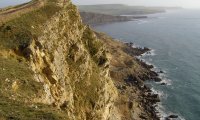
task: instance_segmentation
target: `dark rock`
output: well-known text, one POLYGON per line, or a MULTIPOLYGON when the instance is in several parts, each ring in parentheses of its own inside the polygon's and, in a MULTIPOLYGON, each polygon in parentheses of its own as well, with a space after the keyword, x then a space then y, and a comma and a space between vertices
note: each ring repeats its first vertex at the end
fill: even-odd
POLYGON ((151 72, 151 76, 159 76, 159 74, 153 71, 151 72))
POLYGON ((133 102, 129 102, 128 106, 130 110, 131 109, 133 108, 133 102))
POLYGON ((154 104, 155 103, 160 102, 160 99, 158 94, 154 94, 149 97, 151 98, 148 98, 150 102, 154 104))
POLYGON ((135 44, 132 42, 128 43, 124 43, 129 47, 131 47, 135 44))
POLYGON ((159 70, 159 73, 163 73, 165 72, 161 70, 160 72, 159 70))
POLYGON ((171 116, 167 116, 170 118, 178 118, 178 115, 169 115, 171 116))
POLYGON ((159 85, 166 85, 166 83, 162 83, 159 85))
POLYGON ((149 92, 149 93, 153 91, 150 89, 149 89, 145 92, 149 92))
POLYGON ((146 120, 148 118, 144 115, 140 115, 139 117, 142 119, 146 120))
POLYGON ((126 86, 122 86, 122 89, 126 90, 128 88, 126 86))
POLYGON ((70 103, 66 101, 59 107, 63 110, 67 109, 67 108, 69 104, 70 103))
POLYGON ((169 120, 178 118, 178 115, 171 115, 167 117, 166 116, 166 120, 169 120))
POLYGON ((163 80, 157 77, 156 77, 152 79, 156 82, 161 82, 163 80))

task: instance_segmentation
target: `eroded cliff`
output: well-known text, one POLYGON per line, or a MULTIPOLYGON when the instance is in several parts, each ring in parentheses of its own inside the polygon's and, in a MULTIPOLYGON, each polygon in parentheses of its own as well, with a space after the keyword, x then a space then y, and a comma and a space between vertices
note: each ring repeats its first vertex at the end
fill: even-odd
POLYGON ((2 99, 0 100, 1 106, 0 116, 4 119, 59 119, 82 120, 100 120, 117 119, 117 114, 114 106, 114 102, 117 97, 117 92, 109 75, 109 61, 107 56, 107 52, 103 44, 97 38, 91 29, 87 26, 83 25, 76 7, 69 1, 60 0, 46 0, 44 6, 39 9, 22 15, 12 20, 5 22, 1 27, 1 65, 1 93, 2 99), (12 113, 7 113, 8 110, 12 113))
POLYGON ((0 13, 0 104, 0 119, 5 120, 9 119, 20 120, 140 120, 144 119, 153 120, 157 120, 154 104, 159 100, 158 95, 152 94, 149 88, 143 84, 146 79, 153 79, 157 78, 157 74, 151 71, 152 66, 149 66, 135 58, 136 55, 139 55, 149 50, 137 49, 118 41, 116 41, 104 34, 94 32, 89 26, 83 24, 77 9, 69 0, 35 0, 30 3, 10 9, 3 11, 4 15, 0 13), (37 3, 41 6, 34 7, 37 3))

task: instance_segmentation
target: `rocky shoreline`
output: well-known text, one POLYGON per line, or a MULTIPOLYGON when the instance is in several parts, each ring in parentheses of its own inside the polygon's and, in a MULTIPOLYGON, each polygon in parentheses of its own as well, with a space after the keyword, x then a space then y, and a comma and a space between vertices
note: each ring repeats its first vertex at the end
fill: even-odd
MULTIPOLYGON (((161 101, 160 100, 159 95, 154 93, 153 92, 149 87, 144 84, 144 81, 151 80, 156 82, 160 82, 162 81, 159 77, 158 73, 157 73, 151 69, 155 68, 154 67, 153 65, 149 65, 143 61, 137 58, 136 60, 137 60, 139 64, 149 71, 149 73, 148 74, 143 76, 139 79, 135 79, 132 77, 131 76, 129 82, 133 83, 140 83, 136 85, 142 92, 141 104, 145 109, 146 111, 144 112, 150 113, 152 117, 152 119, 157 120, 161 119, 157 116, 158 112, 156 109, 156 104, 161 101), (143 80, 143 82, 140 82, 140 80, 143 80)), ((127 44, 126 42, 127 47, 128 51, 127 53, 134 57, 139 56, 140 56, 145 53, 148 53, 151 49, 145 47, 143 48, 134 48, 131 46, 130 46, 132 43, 127 44), (137 51, 136 53, 134 52, 137 51)), ((141 115, 140 117, 143 119, 148 119, 145 116, 141 115)))
MULTIPOLYGON (((156 72, 152 70, 154 67, 153 65, 149 65, 137 57, 147 53, 148 55, 151 49, 145 47, 143 48, 137 47, 133 47, 133 43, 124 43, 113 39, 104 34, 100 33, 96 33, 99 39, 101 39, 104 43, 105 41, 106 46, 111 54, 112 57, 111 62, 111 67, 110 71, 111 77, 114 81, 115 86, 117 87, 118 91, 124 100, 123 100, 117 104, 127 103, 125 104, 128 106, 128 110, 125 112, 129 111, 131 113, 132 117, 126 117, 129 115, 125 114, 125 118, 121 120, 132 120, 134 119, 141 120, 145 119, 150 120, 158 120, 160 119, 159 112, 156 108, 158 103, 161 101, 158 94, 153 93, 153 92, 149 86, 145 85, 145 81, 151 81, 160 82, 163 80, 159 77, 159 73, 163 73, 163 71, 156 72), (134 116, 134 112, 135 114, 137 113, 138 114, 134 116), (137 105, 133 104, 137 103, 137 105), (130 67, 133 66, 135 67, 130 67)), ((124 107, 120 107, 119 109, 124 109, 124 107)), ((170 116, 165 119, 167 119, 171 118, 170 116)), ((161 83, 161 85, 165 85, 163 82, 163 84, 161 83)), ((172 117, 174 116, 173 114, 172 117)))
MULTIPOLYGON (((144 112, 148 112, 152 115, 153 119, 154 120, 159 120, 161 116, 158 116, 159 112, 156 108, 157 107, 157 103, 161 102, 161 101, 158 94, 154 93, 153 92, 151 89, 142 82, 143 83, 138 84, 137 88, 138 87, 141 90, 143 94, 142 93, 141 103, 145 109, 146 111, 144 112)), ((153 71, 154 66, 152 65, 147 64, 146 62, 138 58, 136 59, 138 62, 138 63, 149 71, 149 72, 148 76, 143 76, 142 80, 147 81, 161 82, 159 85, 165 85, 167 84, 160 81, 163 81, 162 80, 159 76, 159 74, 161 74, 165 72, 161 70, 157 72, 153 71)), ((139 56, 141 56, 146 53, 149 54, 150 54, 151 49, 145 47, 143 48, 137 47, 133 47, 133 43, 131 42, 129 43, 125 43, 126 46, 127 44, 127 48, 128 54, 129 54, 134 57, 139 56), (138 52, 135 52, 136 51, 138 52)), ((180 116, 177 115, 171 114, 164 118, 166 120, 176 119, 180 116)), ((132 76, 130 76, 130 80, 129 78, 128 82, 133 83, 139 83, 139 81, 132 76)), ((141 116, 142 119, 148 119, 144 116, 141 116)))

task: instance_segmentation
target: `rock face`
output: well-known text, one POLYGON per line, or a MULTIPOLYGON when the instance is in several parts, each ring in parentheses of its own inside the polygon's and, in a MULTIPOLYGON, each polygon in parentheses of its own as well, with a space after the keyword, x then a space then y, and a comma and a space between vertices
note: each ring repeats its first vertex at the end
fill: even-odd
POLYGON ((31 52, 29 57, 31 65, 31 67, 35 74, 35 79, 39 82, 43 83, 45 92, 41 99, 38 99, 39 102, 47 104, 52 104, 56 106, 61 109, 66 111, 70 119, 79 120, 90 120, 88 119, 108 120, 111 116, 111 112, 114 108, 113 102, 117 95, 115 88, 110 78, 108 73, 109 67, 109 62, 107 59, 106 52, 101 42, 97 40, 94 33, 86 26, 82 25, 82 23, 79 14, 74 6, 69 2, 64 4, 63 9, 44 24, 45 29, 42 34, 39 38, 33 40, 29 48, 28 48, 31 52))
MULTIPOLYGON (((74 5, 68 0, 47 0, 47 10, 45 7, 38 10, 37 17, 41 16, 41 23, 38 17, 30 21, 27 25, 25 29, 30 32, 30 40, 21 44, 19 48, 15 48, 16 56, 20 56, 24 59, 25 57, 33 73, 34 79, 36 82, 43 86, 39 95, 34 96, 29 104, 43 104, 53 106, 58 110, 62 110, 57 113, 64 117, 56 119, 82 120, 116 120, 118 117, 114 104, 117 97, 117 91, 109 75, 109 61, 107 57, 107 52, 103 44, 97 38, 91 29, 87 26, 83 25, 78 11, 74 5), (45 16, 40 15, 40 11, 43 13, 47 12, 47 20, 44 20, 45 16), (54 9, 58 9, 54 14, 53 13, 54 9), (38 30, 41 32, 37 34, 38 30)), ((11 23, 8 30, 15 28, 9 28, 19 20, 17 19, 11 23)), ((13 89, 17 89, 17 83, 13 82, 13 89)), ((40 119, 50 119, 45 115, 40 119)), ((26 14, 23 19, 27 20, 26 14)), ((30 17, 35 13, 30 13, 30 17)), ((22 33, 21 37, 26 35, 22 33)), ((23 27, 26 22, 22 23, 23 27)), ((9 26, 6 23, 5 26, 9 26)), ((27 35, 26 40, 29 36, 27 35)), ((35 107, 37 109, 41 108, 35 107)), ((40 117, 34 119, 39 119, 40 117)), ((4 29, 3 25, 2 29, 4 29)))
POLYGON ((103 41, 107 47, 107 48, 110 54, 111 52, 110 59, 110 74, 115 85, 118 91, 118 97, 116 101, 116 107, 117 107, 122 120, 159 120, 159 119, 156 112, 157 112, 154 106, 158 102, 160 102, 159 96, 156 94, 150 93, 152 92, 149 87, 144 84, 144 81, 148 80, 152 80, 151 79, 155 81, 156 80, 152 78, 157 78, 157 74, 151 70, 152 67, 141 61, 136 58, 135 56, 143 54, 143 52, 147 50, 138 48, 138 49, 130 47, 130 45, 125 44, 119 41, 114 40, 106 35, 102 33, 96 33, 99 39, 103 41))

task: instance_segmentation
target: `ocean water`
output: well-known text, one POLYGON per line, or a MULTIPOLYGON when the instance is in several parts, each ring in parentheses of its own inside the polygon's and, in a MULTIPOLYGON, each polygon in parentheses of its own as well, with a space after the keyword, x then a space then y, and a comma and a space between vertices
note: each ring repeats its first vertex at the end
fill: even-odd
POLYGON ((170 114, 175 114, 179 115, 179 119, 192 120, 200 120, 200 10, 178 10, 174 11, 169 11, 165 13, 150 15, 148 19, 139 20, 139 21, 122 22, 96 26, 93 28, 98 31, 104 32, 110 35, 114 38, 116 38, 126 42, 133 42, 137 45, 148 47, 154 50, 153 55, 149 56, 147 55, 140 58, 156 66, 155 70, 162 70, 166 72, 160 75, 168 85, 162 86, 157 83, 146 83, 153 88, 152 89, 160 94, 162 101, 159 105, 159 109, 162 111, 162 115, 166 116, 170 114))
POLYGON ((31 1, 29 0, 0 0, 0 8, 2 8, 10 6, 18 5, 24 3, 31 1))

